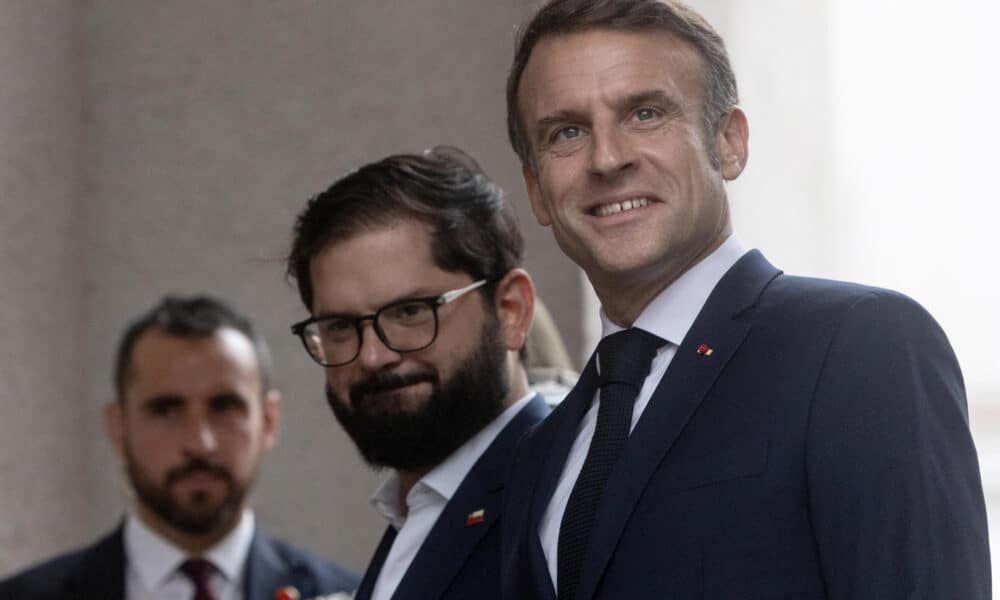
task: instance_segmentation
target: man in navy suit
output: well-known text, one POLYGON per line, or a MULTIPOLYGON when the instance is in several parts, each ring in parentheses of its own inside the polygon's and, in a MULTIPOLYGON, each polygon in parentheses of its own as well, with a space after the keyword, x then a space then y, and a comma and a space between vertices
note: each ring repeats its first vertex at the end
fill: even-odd
POLYGON ((922 307, 896 292, 850 284, 787 276, 733 236, 725 185, 740 175, 747 161, 748 123, 737 103, 736 84, 722 40, 703 18, 677 2, 648 0, 555 0, 542 7, 521 33, 508 82, 508 123, 535 215, 552 232, 563 251, 584 269, 601 302, 604 339, 568 398, 520 444, 504 501, 502 579, 506 599, 671 598, 989 599, 990 573, 985 507, 960 370, 944 334, 922 307), (629 391, 623 419, 613 406, 629 391))
POLYGON ((472 159, 457 149, 440 147, 420 155, 395 155, 365 166, 338 181, 310 201, 297 220, 287 268, 311 317, 293 326, 312 359, 324 367, 328 403, 368 464, 393 471, 371 500, 374 507, 389 523, 355 597, 360 600, 492 599, 499 596, 500 503, 504 480, 517 439, 549 412, 541 396, 530 392, 521 352, 534 314, 533 283, 521 265, 523 242, 512 213, 499 188, 484 175, 472 159))
POLYGON ((304 598, 356 588, 357 576, 260 531, 246 500, 256 477, 261 456, 274 444, 280 413, 280 393, 270 385, 270 358, 264 342, 247 318, 222 301, 208 297, 167 297, 130 325, 119 344, 114 379, 118 399, 107 404, 103 420, 109 441, 121 458, 135 498, 123 525, 90 547, 55 558, 0 583, 0 600, 64 598, 82 600, 193 598, 197 600, 304 598))

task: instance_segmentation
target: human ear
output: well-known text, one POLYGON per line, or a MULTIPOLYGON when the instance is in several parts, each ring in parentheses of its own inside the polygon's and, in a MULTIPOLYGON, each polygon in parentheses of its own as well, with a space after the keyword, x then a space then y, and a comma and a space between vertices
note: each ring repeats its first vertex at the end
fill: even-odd
POLYGON ((527 272, 521 268, 515 268, 508 272, 498 284, 495 295, 495 307, 501 330, 501 336, 508 351, 517 352, 524 346, 534 313, 535 292, 533 283, 527 272))
POLYGON ((747 162, 748 156, 748 122, 745 114, 740 108, 736 107, 726 116, 720 126, 717 137, 718 151, 722 176, 727 181, 736 179, 742 172, 747 162))
POLYGON ((264 435, 263 439, 265 448, 269 448, 273 447, 277 440, 281 414, 281 406, 282 396, 279 390, 275 389, 270 389, 265 394, 262 407, 263 411, 262 417, 263 419, 264 435))

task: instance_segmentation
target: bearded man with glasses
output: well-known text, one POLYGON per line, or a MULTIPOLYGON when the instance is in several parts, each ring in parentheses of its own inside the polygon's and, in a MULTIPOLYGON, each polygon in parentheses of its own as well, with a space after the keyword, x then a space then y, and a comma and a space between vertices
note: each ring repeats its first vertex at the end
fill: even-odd
POLYGON ((467 155, 454 148, 439 147, 420 155, 395 155, 360 168, 309 201, 296 223, 287 268, 311 317, 291 326, 311 358, 324 368, 328 404, 369 465, 394 470, 372 498, 373 507, 390 522, 356 594, 357 599, 493 598, 499 596, 499 518, 503 484, 516 441, 548 412, 543 399, 529 390, 522 351, 534 312, 534 289, 530 276, 520 267, 524 243, 501 191, 467 155))

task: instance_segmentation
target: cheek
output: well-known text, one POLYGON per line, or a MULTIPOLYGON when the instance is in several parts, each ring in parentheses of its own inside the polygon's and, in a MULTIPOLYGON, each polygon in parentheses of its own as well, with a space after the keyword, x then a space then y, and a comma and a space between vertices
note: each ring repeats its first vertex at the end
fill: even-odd
POLYGON ((347 372, 349 370, 343 367, 336 369, 327 369, 325 375, 325 385, 332 389, 340 398, 347 399, 349 395, 349 388, 353 381, 347 372))

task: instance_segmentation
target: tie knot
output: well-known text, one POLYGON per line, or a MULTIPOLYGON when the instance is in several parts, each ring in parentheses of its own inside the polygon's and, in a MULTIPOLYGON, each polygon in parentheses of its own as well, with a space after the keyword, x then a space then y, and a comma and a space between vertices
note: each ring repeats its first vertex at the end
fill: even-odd
POLYGON ((199 588, 207 584, 211 576, 216 571, 215 567, 210 561, 199 558, 189 559, 182 563, 178 570, 185 575, 199 588))
POLYGON ((597 350, 600 363, 600 378, 599 383, 600 387, 613 383, 627 384, 639 390, 649 372, 652 360, 655 356, 658 349, 667 343, 662 338, 640 329, 631 328, 610 335, 601 340, 597 350))

